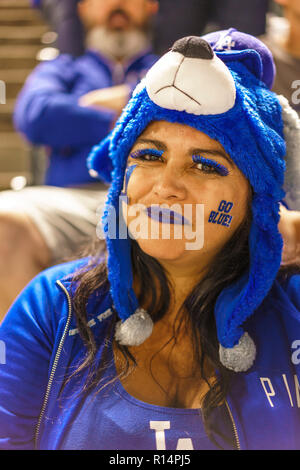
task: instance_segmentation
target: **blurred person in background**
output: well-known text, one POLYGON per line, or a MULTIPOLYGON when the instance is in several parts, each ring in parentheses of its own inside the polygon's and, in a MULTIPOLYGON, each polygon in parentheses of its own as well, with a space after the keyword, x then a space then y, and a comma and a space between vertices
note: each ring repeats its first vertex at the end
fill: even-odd
MULTIPOLYGON (((291 107, 300 115, 300 0, 275 0, 275 4, 282 7, 283 17, 271 17, 269 23, 266 34, 262 39, 272 52, 276 68, 276 76, 273 89, 276 93, 284 95, 288 100, 291 107)), ((286 199, 290 208, 296 210, 300 211, 300 149, 299 151, 299 158, 288 162, 288 166, 286 174, 285 189, 287 195, 286 199)))
POLYGON ((78 58, 63 54, 51 61, 40 64, 29 77, 17 100, 14 118, 16 128, 29 142, 48 147, 49 161, 44 186, 27 187, 18 192, 2 191, 0 196, 0 318, 4 315, 12 301, 29 280, 43 269, 76 252, 81 245, 96 236, 96 226, 100 217, 95 210, 103 205, 108 186, 89 175, 85 160, 92 146, 108 134, 136 84, 157 58, 151 53, 150 40, 151 19, 158 9, 157 0, 81 0, 78 4, 78 12, 86 31, 86 53, 78 58))
POLYGON ((282 7, 283 15, 283 22, 279 22, 281 27, 278 27, 278 22, 274 22, 274 26, 269 28, 268 33, 263 39, 272 52, 276 66, 276 78, 274 83, 273 90, 277 93, 283 94, 288 99, 291 106, 297 111, 300 117, 300 0, 273 0, 282 7))
MULTIPOLYGON (((233 26, 255 36, 264 34, 266 27, 266 14, 268 10, 269 0, 219 0, 176 0, 159 0, 159 11, 153 22, 153 37, 152 41, 154 52, 160 55, 166 52, 176 39, 188 35, 201 35, 207 28, 211 30, 215 28, 226 29, 233 26)), ((75 56, 83 53, 84 47, 84 31, 77 10, 77 4, 79 0, 31 0, 33 6, 41 10, 46 20, 58 35, 56 45, 61 53, 68 53, 75 56)))

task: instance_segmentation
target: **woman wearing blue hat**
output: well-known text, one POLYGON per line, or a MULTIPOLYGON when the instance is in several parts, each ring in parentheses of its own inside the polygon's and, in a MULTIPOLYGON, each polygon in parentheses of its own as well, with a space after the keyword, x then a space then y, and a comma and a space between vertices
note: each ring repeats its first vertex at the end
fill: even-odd
POLYGON ((299 393, 300 313, 300 279, 298 266, 280 269, 283 243, 278 228, 280 203, 286 199, 291 207, 296 188, 283 188, 286 163, 298 150, 300 134, 299 123, 285 99, 270 92, 275 72, 271 54, 261 42, 250 36, 231 29, 202 37, 182 38, 153 66, 137 88, 111 134, 91 153, 89 168, 111 183, 103 216, 105 247, 93 256, 53 268, 38 276, 26 289, 12 307, 1 328, 2 362, 0 369, 0 443, 4 449, 126 449, 134 450, 251 449, 300 449, 299 393))

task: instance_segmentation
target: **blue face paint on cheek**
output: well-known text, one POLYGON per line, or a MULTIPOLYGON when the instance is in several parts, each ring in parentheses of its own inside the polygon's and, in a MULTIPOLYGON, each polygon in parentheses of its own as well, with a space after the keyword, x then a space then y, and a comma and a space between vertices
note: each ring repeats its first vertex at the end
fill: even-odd
POLYGON ((219 205, 218 207, 218 211, 211 211, 210 216, 209 214, 208 222, 211 223, 224 226, 225 227, 230 227, 233 217, 234 216, 229 215, 229 213, 233 207, 233 203, 222 200, 219 205))
POLYGON ((231 210, 233 206, 233 204, 232 202, 228 202, 224 200, 222 200, 219 205, 218 211, 223 212, 228 214, 231 210))
POLYGON ((125 172, 125 186, 124 190, 121 194, 121 196, 124 196, 128 198, 127 194, 127 190, 130 177, 131 177, 132 173, 136 167, 137 166, 136 164, 128 167, 125 172))

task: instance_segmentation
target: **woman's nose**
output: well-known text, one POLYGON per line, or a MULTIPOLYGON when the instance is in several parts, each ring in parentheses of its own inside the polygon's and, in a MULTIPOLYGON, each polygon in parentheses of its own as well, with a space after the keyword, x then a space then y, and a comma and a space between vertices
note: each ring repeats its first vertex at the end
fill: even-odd
POLYGON ((186 196, 186 189, 184 184, 182 180, 183 178, 182 169, 172 167, 172 166, 165 165, 160 171, 153 188, 155 194, 161 199, 184 199, 186 196))

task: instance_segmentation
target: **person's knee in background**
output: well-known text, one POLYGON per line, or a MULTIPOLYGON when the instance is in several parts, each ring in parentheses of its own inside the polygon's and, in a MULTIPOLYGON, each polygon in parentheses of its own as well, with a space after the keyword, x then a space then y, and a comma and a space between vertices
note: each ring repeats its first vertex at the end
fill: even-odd
POLYGON ((51 256, 48 248, 37 228, 27 215, 17 212, 10 212, 0 209, 0 320, 3 318, 10 305, 18 294, 33 277, 50 265, 51 256))

